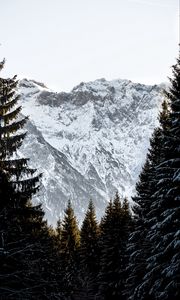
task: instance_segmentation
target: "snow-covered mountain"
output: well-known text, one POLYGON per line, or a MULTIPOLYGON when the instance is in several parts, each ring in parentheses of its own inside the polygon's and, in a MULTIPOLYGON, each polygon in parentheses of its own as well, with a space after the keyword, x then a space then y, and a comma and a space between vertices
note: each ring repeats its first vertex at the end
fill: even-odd
POLYGON ((43 84, 30 80, 24 79, 19 82, 18 91, 21 95, 22 113, 29 116, 27 127, 29 133, 19 153, 31 159, 31 165, 43 173, 42 188, 37 198, 44 203, 43 204, 50 222, 55 224, 57 217, 63 213, 69 198, 71 200, 79 220, 82 220, 90 198, 94 200, 97 210, 97 216, 102 216, 107 202, 118 190, 121 195, 130 197, 133 193, 135 185, 146 155, 149 144, 149 139, 154 128, 158 123, 157 117, 162 99, 162 86, 137 84, 127 80, 118 80, 108 81, 101 79, 86 83, 82 83, 74 88, 70 93, 56 93, 50 90, 43 84))

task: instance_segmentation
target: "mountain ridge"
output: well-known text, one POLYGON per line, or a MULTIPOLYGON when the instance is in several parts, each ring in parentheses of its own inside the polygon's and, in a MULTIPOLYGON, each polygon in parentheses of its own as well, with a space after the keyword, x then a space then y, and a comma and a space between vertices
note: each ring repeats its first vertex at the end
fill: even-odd
MULTIPOLYGON (((81 222, 88 203, 91 197, 95 202, 99 219, 100 218, 107 202, 114 194, 118 190, 122 196, 131 197, 149 146, 149 139, 155 126, 158 126, 158 114, 162 100, 162 91, 163 85, 153 85, 136 84, 129 80, 116 80, 108 81, 101 79, 86 83, 81 83, 72 89, 70 93, 61 92, 55 93, 44 85, 33 80, 22 79, 19 83, 18 91, 21 96, 22 113, 29 116, 30 122, 36 127, 43 137, 44 141, 48 143, 48 155, 53 157, 54 164, 50 171, 46 168, 45 173, 48 180, 44 179, 43 186, 44 190, 48 191, 50 177, 48 173, 63 185, 61 189, 55 184, 57 191, 43 198, 44 208, 49 207, 48 218, 52 224, 63 211, 69 198, 71 199, 76 213, 81 222), (64 168, 70 168, 69 176, 63 174, 63 167, 60 161, 64 161, 64 168), (60 157, 57 164, 55 159, 56 154, 60 157), (59 193, 59 199, 53 195, 59 193), (62 194, 63 189, 68 196, 62 194), (62 170, 57 171, 56 165, 62 170)), ((30 151, 25 150, 26 146, 20 150, 22 155, 27 155, 36 162, 41 161, 40 165, 36 163, 37 167, 42 169, 41 152, 34 158, 30 151)), ((38 144, 38 138, 35 143, 38 144)))

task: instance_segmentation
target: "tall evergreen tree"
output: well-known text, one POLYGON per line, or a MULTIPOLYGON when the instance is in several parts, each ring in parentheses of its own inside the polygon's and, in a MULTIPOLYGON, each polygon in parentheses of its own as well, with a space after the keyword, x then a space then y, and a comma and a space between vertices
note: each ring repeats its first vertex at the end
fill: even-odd
POLYGON ((163 160, 158 165, 156 169, 156 175, 153 183, 155 187, 155 191, 152 195, 152 202, 150 211, 147 220, 151 225, 148 236, 152 243, 151 252, 148 259, 147 273, 144 279, 140 290, 140 294, 148 287, 149 295, 155 299, 178 299, 180 295, 179 282, 180 257, 179 254, 179 228, 180 224, 179 220, 180 208, 179 202, 180 188, 179 180, 180 168, 180 57, 179 57, 176 65, 173 66, 173 79, 170 79, 172 85, 166 95, 170 105, 170 112, 168 122, 165 122, 165 126, 163 126, 163 160), (152 283, 149 285, 148 280, 152 283))
POLYGON ((16 121, 19 115, 21 108, 16 106, 19 98, 19 97, 15 95, 15 88, 17 84, 16 77, 12 79, 6 79, 0 78, 0 171, 8 185, 8 195, 4 196, 4 191, 1 199, 0 200, 1 220, 0 227, 1 235, 3 235, 3 242, 6 253, 6 257, 4 258, 4 262, 1 266, 3 281, 1 279, 2 286, 0 287, 1 293, 5 298, 11 289, 11 292, 8 297, 10 298, 12 294, 26 287, 25 283, 21 284, 20 276, 22 273, 21 265, 26 265, 24 260, 20 262, 20 253, 22 253, 22 249, 27 249, 28 246, 21 226, 23 226, 25 215, 31 215, 31 209, 29 206, 30 197, 35 193, 38 188, 39 176, 31 178, 27 176, 34 174, 35 170, 27 168, 27 159, 22 159, 12 158, 18 148, 20 147, 25 136, 25 133, 16 134, 16 132, 22 128, 26 122, 26 118, 16 121))
MULTIPOLYGON (((44 214, 40 205, 32 206, 31 199, 33 194, 38 191, 40 175, 36 175, 36 170, 32 169, 28 167, 28 159, 24 158, 18 158, 15 153, 21 145, 26 134, 21 130, 26 122, 27 118, 20 118, 19 114, 22 108, 18 106, 18 97, 15 92, 17 85, 16 77, 10 79, 6 79, 0 78, 0 195, 0 238, 1 236, 0 267, 0 294, 2 299, 34 299, 43 298, 47 292, 49 283, 45 280, 47 276, 44 271, 48 265, 42 258, 45 253, 43 250, 44 241, 46 240, 46 246, 50 244, 46 222, 43 220, 44 214)), ((1 65, 3 67, 4 61, 1 65)))
MULTIPOLYGON (((162 158, 161 155, 161 143, 158 142, 162 139, 162 130, 159 128, 155 129, 152 137, 150 141, 151 148, 149 150, 146 161, 139 178, 139 181, 136 186, 136 196, 132 197, 135 204, 133 208, 134 213, 133 222, 133 230, 130 236, 127 248, 127 254, 129 257, 129 261, 127 266, 128 278, 126 284, 125 292, 129 300, 130 299, 137 299, 136 288, 141 282, 144 275, 145 275, 147 263, 147 258, 150 245, 150 241, 146 238, 149 228, 150 224, 147 224, 145 221, 149 212, 152 201, 151 197, 154 186, 153 182, 155 174, 155 168, 162 158)), ((164 105, 163 116, 165 113, 165 107, 164 105)), ((146 296, 147 300, 148 300, 148 296, 146 296)))
POLYGON ((70 299, 74 299, 75 296, 78 292, 78 277, 77 275, 79 271, 79 256, 80 238, 80 234, 75 214, 70 201, 69 200, 68 204, 62 223, 61 248, 62 267, 64 271, 63 276, 63 290, 66 295, 70 297, 70 299))
POLYGON ((106 214, 101 223, 102 236, 101 237, 101 254, 100 261, 99 284, 99 298, 104 300, 113 299, 125 299, 123 294, 125 278, 126 252, 126 245, 130 229, 131 217, 127 201, 125 199, 122 206, 118 193, 117 192, 113 203, 110 203, 106 210, 106 214))
POLYGON ((81 228, 80 237, 81 246, 80 247, 80 274, 82 285, 81 299, 83 294, 84 299, 93 299, 96 292, 97 284, 97 276, 99 268, 99 227, 96 218, 95 208, 92 200, 90 200, 88 208, 81 228))
MULTIPOLYGON (((179 223, 178 219, 179 207, 179 195, 180 189, 178 176, 180 163, 179 130, 180 121, 179 119, 180 97, 180 75, 179 58, 177 64, 173 68, 174 77, 171 81, 172 85, 169 92, 166 92, 167 99, 170 104, 170 112, 167 105, 167 101, 163 102, 163 109, 160 118, 160 128, 155 130, 148 156, 148 165, 143 171, 140 182, 136 189, 138 193, 135 201, 139 204, 138 209, 137 220, 134 233, 130 241, 130 247, 131 255, 129 267, 130 272, 129 283, 131 282, 130 286, 129 299, 179 299, 178 275, 179 261, 178 242, 177 244, 179 223), (137 243, 138 234, 141 238, 137 243)), ((129 287, 127 284, 126 292, 129 287)))
MULTIPOLYGON (((169 113, 168 106, 166 100, 162 104, 162 111, 159 118, 160 123, 161 127, 156 128, 154 132, 150 141, 150 147, 148 152, 146 161, 139 178, 139 181, 136 185, 136 194, 133 198, 135 204, 133 208, 134 213, 133 222, 133 230, 130 236, 127 249, 128 249, 129 262, 127 267, 128 277, 126 284, 125 293, 128 299, 138 299, 138 286, 141 284, 142 280, 146 273, 146 266, 148 265, 147 258, 151 247, 151 243, 147 236, 151 223, 146 221, 149 214, 152 203, 152 194, 155 192, 154 179, 156 175, 156 168, 159 163, 163 160, 163 150, 162 146, 163 142, 163 135, 162 126, 164 129, 168 127, 169 113)), ((146 295, 146 299, 151 299, 151 296, 146 295)))
POLYGON ((40 175, 32 177, 32 175, 37 171, 28 167, 28 159, 23 158, 23 159, 16 158, 12 159, 12 155, 16 153, 17 150, 21 145, 26 135, 26 133, 21 132, 17 134, 18 131, 23 128, 27 120, 27 117, 18 120, 21 107, 17 105, 18 103, 19 96, 15 94, 15 89, 17 85, 16 76, 12 79, 6 79, 0 78, 0 169, 4 170, 10 181, 12 186, 16 192, 14 196, 14 201, 16 202, 16 206, 21 205, 26 205, 28 201, 34 193, 38 190, 39 186, 39 181, 40 175))

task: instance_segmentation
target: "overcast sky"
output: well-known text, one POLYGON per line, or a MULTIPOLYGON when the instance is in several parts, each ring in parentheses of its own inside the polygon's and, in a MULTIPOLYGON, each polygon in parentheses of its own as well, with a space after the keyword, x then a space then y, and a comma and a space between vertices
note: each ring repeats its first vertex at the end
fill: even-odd
POLYGON ((11 76, 16 74, 22 77, 31 78, 43 82, 48 86, 58 91, 69 91, 76 85, 83 81, 88 81, 103 77, 109 80, 117 78, 128 79, 137 82, 152 84, 166 81, 170 73, 170 66, 175 63, 175 59, 178 54, 178 6, 179 0, 0 0, 0 61, 4 56, 7 61, 5 69, 0 76, 11 76))

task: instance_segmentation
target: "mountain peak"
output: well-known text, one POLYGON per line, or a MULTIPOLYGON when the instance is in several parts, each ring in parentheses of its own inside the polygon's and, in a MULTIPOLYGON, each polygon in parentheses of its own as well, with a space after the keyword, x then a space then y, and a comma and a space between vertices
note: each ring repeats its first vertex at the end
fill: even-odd
MULTIPOLYGON (((67 201, 71 199, 78 217, 82 220, 83 214, 87 207, 90 197, 95 202, 98 216, 101 217, 104 208, 108 200, 113 197, 117 189, 121 195, 130 197, 134 193, 134 189, 149 146, 149 139, 155 126, 158 125, 158 114, 162 99, 161 86, 156 85, 152 86, 134 83, 128 80, 116 80, 108 81, 104 79, 98 79, 94 81, 79 84, 69 93, 55 93, 33 81, 24 80, 19 86, 22 102, 22 111, 25 115, 29 115, 30 120, 41 133, 44 140, 43 145, 39 142, 43 140, 35 137, 34 147, 41 150, 32 152, 31 148, 24 146, 22 153, 34 160, 36 168, 44 173, 43 186, 46 197, 39 196, 43 202, 49 216, 57 218, 62 212, 67 201)), ((27 146, 29 144, 27 135, 27 146)))

